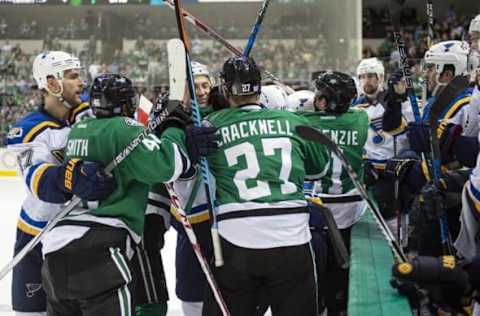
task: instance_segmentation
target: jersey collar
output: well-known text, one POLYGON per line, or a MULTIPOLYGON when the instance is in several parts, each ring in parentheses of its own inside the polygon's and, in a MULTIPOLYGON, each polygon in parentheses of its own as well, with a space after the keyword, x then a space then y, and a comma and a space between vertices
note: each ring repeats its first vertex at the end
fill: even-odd
POLYGON ((250 104, 246 104, 238 106, 237 108, 244 110, 260 110, 264 108, 263 106, 259 104, 252 103, 250 104))

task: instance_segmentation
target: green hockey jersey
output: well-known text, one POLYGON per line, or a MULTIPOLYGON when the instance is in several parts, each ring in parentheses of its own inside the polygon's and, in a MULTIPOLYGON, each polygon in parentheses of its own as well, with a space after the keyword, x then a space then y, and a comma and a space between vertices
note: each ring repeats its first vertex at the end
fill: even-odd
POLYGON ((308 213, 295 213, 305 211, 306 202, 303 193, 303 184, 306 173, 313 174, 321 172, 325 167, 329 158, 324 146, 305 141, 295 133, 295 126, 300 125, 307 125, 308 121, 304 118, 286 111, 263 109, 255 104, 241 107, 226 109, 213 113, 206 118, 209 123, 218 128, 217 132, 220 138, 219 150, 207 158, 215 180, 218 209, 219 233, 226 239, 239 246, 249 248, 267 248, 302 244, 309 241, 310 237, 308 230, 308 213), (307 168, 306 160, 310 161, 307 168))
MULTIPOLYGON (((339 115, 333 115, 323 112, 304 113, 303 115, 309 122, 311 126, 317 128, 324 134, 328 135, 339 147, 345 155, 348 161, 361 180, 363 179, 363 149, 367 139, 368 131, 368 115, 364 110, 358 109, 350 109, 346 113, 339 115)), ((317 193, 331 194, 336 195, 348 193, 355 188, 347 173, 334 153, 330 153, 331 162, 326 170, 320 175, 309 176, 309 178, 320 179, 316 186, 317 193)))
MULTIPOLYGON (((152 185, 162 182, 167 183, 175 180, 190 167, 184 144, 184 134, 182 130, 175 128, 168 128, 159 139, 155 134, 151 134, 143 140, 141 144, 134 149, 130 153, 112 172, 116 180, 116 190, 105 200, 100 202, 97 208, 89 209, 89 214, 99 218, 100 222, 108 224, 107 218, 119 219, 126 225, 128 229, 139 237, 143 231, 145 213, 149 189, 152 185)), ((104 119, 90 119, 75 125, 69 135, 65 154, 67 159, 76 158, 91 161, 100 162, 106 165, 112 161, 133 139, 143 131, 143 126, 132 119, 123 117, 104 119)))

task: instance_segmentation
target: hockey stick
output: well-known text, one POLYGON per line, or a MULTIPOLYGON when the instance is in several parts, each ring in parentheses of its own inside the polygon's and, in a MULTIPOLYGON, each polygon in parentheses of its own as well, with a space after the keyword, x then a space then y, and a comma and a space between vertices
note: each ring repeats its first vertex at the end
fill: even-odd
POLYGON ((426 3, 427 24, 427 47, 428 49, 432 46, 433 42, 434 35, 433 28, 434 21, 433 8, 433 0, 427 0, 426 3))
POLYGON ((257 18, 255 23, 253 27, 243 54, 243 55, 247 57, 249 56, 254 44, 264 18, 266 14, 266 12, 270 2, 270 0, 264 0, 262 6, 257 14, 257 18))
MULTIPOLYGON (((201 268, 205 275, 206 279, 209 284, 215 298, 224 316, 229 316, 230 313, 226 304, 222 296, 209 265, 208 260, 204 255, 202 251, 199 243, 197 239, 194 231, 191 225, 188 220, 187 216, 185 212, 181 207, 179 203, 179 199, 176 194, 171 184, 167 184, 166 187, 169 193, 172 205, 175 206, 180 218, 180 220, 185 230, 187 236, 192 246, 194 252, 197 258, 201 268)), ((191 194, 195 194, 193 190, 191 194)))
MULTIPOLYGON (((432 155, 432 168, 433 180, 436 187, 440 189, 441 165, 441 159, 440 146, 437 131, 439 124, 439 118, 444 117, 448 104, 460 93, 467 88, 469 84, 469 80, 467 76, 456 76, 441 92, 430 108, 430 111, 427 113, 430 130, 430 143, 432 155)), ((440 231, 442 247, 444 253, 449 254, 453 254, 453 249, 451 237, 448 232, 448 224, 444 208, 440 213, 440 231)))
MULTIPOLYGON (((179 67, 169 59, 170 87, 170 100, 167 108, 161 111, 155 119, 149 122, 147 127, 128 144, 105 168, 105 172, 108 174, 125 159, 127 158, 134 149, 142 143, 142 142, 166 117, 180 105, 183 99, 185 90, 185 79, 184 71, 182 72, 182 67, 179 67)), ((0 281, 11 270, 43 239, 45 234, 53 229, 57 223, 72 211, 81 201, 80 197, 74 196, 70 202, 57 214, 53 217, 39 233, 17 253, 13 259, 0 271, 0 281)))
POLYGON ((415 119, 418 123, 421 119, 420 111, 414 89, 413 81, 411 78, 411 72, 406 53, 405 43, 399 31, 395 29, 394 34, 394 38, 399 52, 400 58, 400 66, 402 69, 404 75, 407 92, 408 97, 410 101, 412 109, 415 119))
POLYGON ((402 70, 404 75, 407 93, 408 97, 410 101, 415 120, 417 122, 421 121, 421 116, 417 100, 414 89, 413 81, 411 78, 411 72, 408 61, 406 52, 405 43, 402 36, 400 32, 400 17, 398 13, 395 17, 390 8, 389 14, 392 22, 394 39, 399 53, 400 59, 400 67, 402 70))
POLYGON ((396 258, 401 262, 406 262, 407 259, 401 247, 394 237, 384 220, 376 204, 369 198, 368 194, 359 179, 358 176, 351 166, 342 152, 334 142, 327 136, 323 134, 317 129, 307 126, 297 126, 295 130, 298 135, 305 139, 323 144, 338 157, 343 167, 346 171, 352 182, 362 197, 367 203, 373 214, 373 216, 380 229, 390 246, 396 258))
MULTIPOLYGON (((207 25, 184 8, 181 8, 182 15, 186 20, 199 29, 207 35, 220 43, 227 49, 231 52, 238 57, 242 56, 242 52, 228 41, 212 28, 207 25)), ((286 90, 289 95, 295 91, 292 88, 283 83, 278 77, 264 68, 260 66, 259 67, 264 74, 276 84, 280 86, 286 90)), ((163 0, 166 5, 173 10, 175 10, 174 1, 172 0, 163 0)))
MULTIPOLYGON (((221 249, 220 238, 218 232, 217 210, 215 193, 212 189, 212 184, 211 174, 208 163, 205 157, 201 157, 200 162, 201 170, 207 196, 207 200, 209 207, 209 213, 212 224, 211 231, 215 260, 215 264, 218 268, 223 265, 223 257, 221 249)), ((191 98, 191 107, 195 126, 201 126, 201 116, 195 93, 195 85, 191 67, 191 61, 189 55, 189 50, 190 46, 189 41, 184 25, 183 16, 181 12, 180 0, 175 0, 175 13, 180 37, 185 47, 185 51, 187 68, 187 78, 189 90, 191 98)))
POLYGON ((320 198, 307 198, 308 201, 312 203, 314 208, 322 214, 328 228, 328 234, 332 244, 333 248, 333 252, 337 263, 341 268, 346 269, 349 267, 350 263, 349 255, 343 239, 336 223, 334 219, 330 210, 321 204, 320 198))

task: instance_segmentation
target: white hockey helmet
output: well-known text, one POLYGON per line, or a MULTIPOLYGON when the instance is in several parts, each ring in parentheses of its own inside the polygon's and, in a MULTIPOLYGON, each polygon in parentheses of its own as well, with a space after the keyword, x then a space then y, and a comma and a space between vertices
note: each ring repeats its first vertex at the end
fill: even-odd
POLYGON ((308 90, 300 90, 290 94, 287 98, 287 110, 291 112, 315 112, 314 104, 314 100, 315 92, 308 90))
POLYGON ((468 33, 476 32, 480 32, 480 14, 471 20, 468 33))
POLYGON ((261 89, 260 100, 260 104, 261 104, 270 109, 276 109, 285 110, 287 107, 287 94, 283 88, 277 85, 268 85, 266 86, 262 86, 261 89))
POLYGON ((375 73, 379 79, 379 80, 384 78, 385 71, 383 63, 378 59, 378 58, 374 57, 372 58, 368 58, 362 59, 358 66, 357 67, 356 72, 358 78, 361 75, 372 73, 375 73))
POLYGON ((213 78, 211 75, 206 65, 203 64, 195 61, 192 61, 191 64, 192 69, 192 73, 194 77, 199 76, 206 76, 209 80, 213 87, 214 83, 213 78))
POLYGON ((64 73, 66 70, 77 69, 81 69, 81 64, 79 59, 73 56, 68 53, 61 51, 51 51, 47 52, 40 53, 34 60, 33 65, 33 76, 37 84, 39 89, 43 89, 47 88, 47 77, 52 76, 56 78, 61 83, 64 77, 64 73))
MULTIPOLYGON (((378 81, 377 92, 383 90, 384 81, 385 73, 385 69, 383 63, 378 58, 374 57, 372 58, 368 58, 362 59, 357 67, 356 72, 357 77, 360 81, 360 75, 370 74, 374 73, 377 75, 378 81)), ((360 95, 364 93, 362 84, 363 83, 359 82, 359 87, 360 95)))
POLYGON ((424 66, 432 65, 435 67, 437 75, 437 82, 439 82, 439 77, 444 70, 446 65, 453 65, 455 71, 454 76, 467 73, 468 56, 470 51, 469 44, 465 41, 450 40, 438 43, 434 45, 425 53, 424 60, 424 66))

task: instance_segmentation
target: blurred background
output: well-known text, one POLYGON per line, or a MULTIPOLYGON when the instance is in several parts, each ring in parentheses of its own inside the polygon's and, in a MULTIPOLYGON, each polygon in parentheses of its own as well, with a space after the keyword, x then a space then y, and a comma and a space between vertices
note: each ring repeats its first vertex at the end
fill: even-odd
MULTIPOLYGON (((98 74, 108 72, 121 72, 130 77, 139 91, 152 99, 159 93, 168 89, 167 61, 165 44, 168 39, 179 36, 173 10, 161 0, 0 0, 0 146, 10 125, 40 102, 41 96, 35 88, 31 70, 33 58, 43 50, 65 50, 81 58, 85 72, 84 77, 87 83, 98 74)), ((416 83, 420 83, 420 62, 426 49, 426 1, 401 0, 272 0, 251 54, 257 62, 295 88, 309 88, 312 73, 324 69, 335 69, 354 74, 356 65, 362 58, 375 56, 382 59, 388 71, 398 66, 399 56, 393 41, 391 16, 400 18, 402 31, 416 83)), ((244 47, 262 2, 253 0, 183 0, 184 8, 240 49, 244 47)), ((435 27, 435 41, 464 38, 470 19, 480 12, 480 2, 467 0, 446 1, 442 0, 434 3, 435 27)), ((207 64, 214 73, 232 53, 186 21, 192 44, 192 59, 207 64)))

